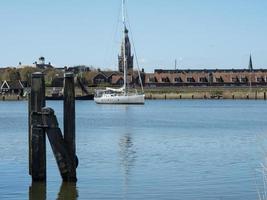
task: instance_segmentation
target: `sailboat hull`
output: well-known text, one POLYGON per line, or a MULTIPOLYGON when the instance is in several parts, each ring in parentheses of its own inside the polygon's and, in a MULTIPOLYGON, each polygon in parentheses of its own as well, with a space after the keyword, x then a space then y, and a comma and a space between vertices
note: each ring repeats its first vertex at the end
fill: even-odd
POLYGON ((100 97, 94 97, 94 101, 99 104, 144 104, 145 95, 143 94, 136 94, 134 95, 104 95, 100 97))

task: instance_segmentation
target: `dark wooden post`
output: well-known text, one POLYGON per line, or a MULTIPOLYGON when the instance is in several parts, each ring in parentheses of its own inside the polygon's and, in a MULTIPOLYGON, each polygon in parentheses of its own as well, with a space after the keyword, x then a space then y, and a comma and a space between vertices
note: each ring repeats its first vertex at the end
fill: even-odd
POLYGON ((266 100, 266 91, 264 91, 264 100, 266 100))
MULTIPOLYGON (((75 163, 77 161, 76 154, 75 130, 75 94, 74 77, 73 73, 65 73, 64 76, 64 139, 66 147, 70 157, 71 161, 75 163)), ((76 179, 76 168, 72 171, 73 174, 69 175, 74 179, 76 179)))
POLYGON ((33 118, 32 113, 35 112, 41 112, 43 107, 45 106, 45 89, 44 76, 41 72, 37 72, 32 74, 31 83, 31 94, 29 100, 30 123, 29 125, 30 129, 29 134, 29 170, 33 181, 46 181, 46 150, 45 131, 41 128, 35 126, 40 119, 36 118, 33 118))

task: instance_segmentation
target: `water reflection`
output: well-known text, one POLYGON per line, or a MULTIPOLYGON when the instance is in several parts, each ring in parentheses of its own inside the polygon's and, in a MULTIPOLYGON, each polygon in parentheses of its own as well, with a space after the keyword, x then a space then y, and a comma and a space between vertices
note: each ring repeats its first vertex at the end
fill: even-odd
POLYGON ((120 160, 124 175, 124 188, 125 198, 127 198, 128 189, 130 173, 131 173, 131 170, 134 166, 136 158, 136 152, 134 149, 134 145, 132 139, 131 134, 125 134, 120 138, 119 142, 120 152, 119 150, 120 156, 120 160))
POLYGON ((32 184, 29 188, 29 200, 37 200, 35 199, 42 200, 46 200, 46 183, 34 182, 36 183, 32 183, 32 184))
MULTIPOLYGON (((76 185, 76 183, 67 183, 63 182, 61 185, 59 192, 56 199, 59 200, 67 200, 65 199, 72 200, 77 200, 78 198, 78 191, 76 185)), ((47 194, 46 196, 47 191, 46 187, 46 183, 34 182, 33 182, 31 186, 29 188, 29 200, 37 200, 35 199, 42 200, 46 200, 47 198, 47 194)))
POLYGON ((78 199, 78 191, 76 185, 76 183, 65 183, 63 182, 60 188, 60 190, 58 194, 58 198, 56 199, 61 200, 66 200, 66 199, 70 200, 74 200, 78 199))

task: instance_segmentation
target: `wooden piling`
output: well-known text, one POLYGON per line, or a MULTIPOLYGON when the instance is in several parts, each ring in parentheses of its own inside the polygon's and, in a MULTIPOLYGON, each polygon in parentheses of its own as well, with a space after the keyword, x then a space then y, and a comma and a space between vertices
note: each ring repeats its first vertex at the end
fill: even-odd
POLYGON ((266 100, 266 92, 264 92, 264 100, 266 100))
POLYGON ((235 99, 235 95, 233 93, 232 95, 232 99, 234 100, 235 99))
POLYGON ((32 176, 32 181, 46 181, 46 148, 45 133, 43 129, 36 127, 34 122, 39 121, 38 117, 33 117, 32 112, 40 112, 45 105, 45 89, 44 76, 41 72, 37 72, 32 74, 31 83, 31 94, 29 100, 29 111, 30 115, 29 126, 30 127, 29 134, 29 171, 32 176))
POLYGON ((54 110, 50 108, 43 108, 42 114, 44 115, 42 117, 44 126, 47 127, 46 132, 51 146, 61 175, 64 182, 75 182, 77 181, 76 174, 76 164, 74 159, 70 156, 68 147, 64 140, 62 133, 59 127, 58 126, 58 122, 56 117, 54 114, 54 110))
MULTIPOLYGON (((75 94, 74 81, 74 77, 73 73, 65 73, 64 76, 64 139, 67 150, 68 150, 71 161, 75 163, 77 160, 77 164, 78 166, 78 162, 76 156, 76 145, 75 136, 76 138, 75 129, 75 94)), ((71 179, 76 179, 76 167, 75 170, 72 170, 71 179)))

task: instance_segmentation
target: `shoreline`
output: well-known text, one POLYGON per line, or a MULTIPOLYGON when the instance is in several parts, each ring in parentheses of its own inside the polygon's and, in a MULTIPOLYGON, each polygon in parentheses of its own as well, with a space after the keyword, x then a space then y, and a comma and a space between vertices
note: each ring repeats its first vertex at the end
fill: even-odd
MULTIPOLYGON (((167 88, 145 88, 144 91, 145 95, 145 99, 151 100, 162 99, 178 99, 176 100, 183 99, 200 99, 208 99, 212 100, 229 99, 252 100, 267 100, 267 87, 260 87, 262 88, 255 87, 251 88, 245 87, 232 87, 228 88, 212 87, 169 87, 167 88)), ((27 97, 23 97, 15 94, 11 94, 7 95, 0 95, 0 101, 16 101, 27 100, 27 97)), ((75 92, 77 97, 79 97, 84 95, 79 88, 75 88, 75 92)), ((51 88, 46 88, 46 96, 49 97, 51 96, 51 88)), ((96 88, 88 88, 90 93, 93 94, 96 88)))

